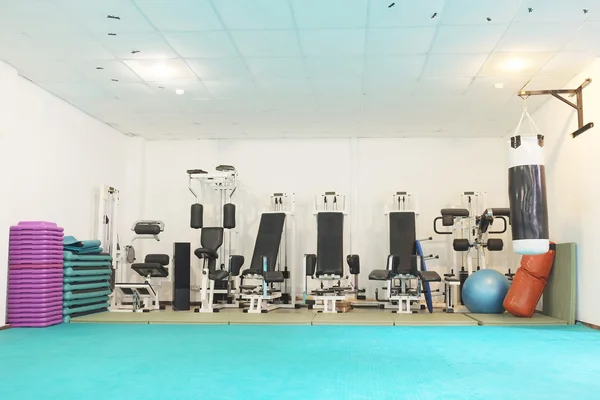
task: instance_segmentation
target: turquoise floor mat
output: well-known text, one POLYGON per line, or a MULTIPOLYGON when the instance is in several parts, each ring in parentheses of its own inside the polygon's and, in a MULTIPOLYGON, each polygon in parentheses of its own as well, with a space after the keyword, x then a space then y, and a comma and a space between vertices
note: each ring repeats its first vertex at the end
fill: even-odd
POLYGON ((462 400, 479 399, 564 399, 595 398, 600 392, 600 332, 582 327, 388 327, 332 326, 247 326, 64 324, 46 329, 11 329, 0 332, 0 399, 7 399, 279 399, 458 399, 462 400))

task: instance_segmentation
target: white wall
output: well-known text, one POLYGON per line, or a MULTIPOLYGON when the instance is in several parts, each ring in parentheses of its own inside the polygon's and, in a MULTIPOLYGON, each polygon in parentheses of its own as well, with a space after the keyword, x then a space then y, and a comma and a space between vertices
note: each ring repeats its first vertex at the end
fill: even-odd
POLYGON ((9 227, 23 220, 39 220, 52 221, 65 228, 65 233, 81 239, 95 238, 94 224, 96 210, 97 192, 103 183, 120 187, 122 194, 122 213, 132 215, 140 208, 139 203, 141 195, 141 168, 143 160, 143 141, 126 137, 110 127, 96 120, 16 74, 13 68, 0 62, 0 169, 1 173, 0 246, 0 326, 4 325, 6 306, 6 291, 9 227))
MULTIPOLYGON (((461 192, 467 190, 488 192, 489 207, 507 207, 505 145, 501 139, 341 139, 200 140, 196 141, 151 141, 147 142, 144 207, 144 217, 164 220, 166 227, 161 243, 146 243, 144 248, 170 253, 173 241, 191 241, 196 245, 199 241, 198 233, 189 228, 189 210, 194 198, 188 190, 187 169, 196 168, 211 170, 218 164, 232 164, 238 169, 242 186, 234 198, 238 208, 238 250, 247 260, 251 257, 262 207, 268 204, 269 195, 274 192, 292 192, 296 194, 298 251, 296 268, 297 288, 301 288, 301 258, 304 253, 316 251, 316 221, 312 213, 313 197, 329 189, 347 194, 350 211, 347 221, 351 239, 347 244, 347 251, 361 255, 361 287, 368 287, 368 297, 373 297, 375 286, 366 279, 372 269, 384 268, 388 251, 387 226, 384 208, 391 203, 391 193, 402 189, 419 195, 418 236, 423 237, 434 236, 435 242, 425 242, 425 252, 440 254, 440 260, 430 264, 434 269, 446 272, 451 262, 451 251, 446 237, 435 237, 431 223, 441 208, 458 205, 461 192)), ((515 264, 508 265, 510 246, 508 250, 492 257, 492 266, 504 272, 515 264)), ((198 269, 197 262, 193 269, 193 277, 198 269)))
POLYGON ((548 200, 549 204, 550 234, 552 239, 559 242, 575 242, 577 246, 578 267, 577 292, 577 319, 584 322, 600 325, 600 309, 598 305, 598 291, 600 279, 598 248, 600 241, 598 203, 600 196, 600 165, 598 161, 598 151, 600 147, 600 78, 600 64, 597 60, 592 66, 571 81, 567 88, 576 88, 587 78, 592 78, 593 83, 583 91, 585 123, 596 122, 596 127, 574 139, 569 135, 577 128, 577 114, 574 110, 558 100, 552 100, 534 114, 533 118, 545 137, 548 200))

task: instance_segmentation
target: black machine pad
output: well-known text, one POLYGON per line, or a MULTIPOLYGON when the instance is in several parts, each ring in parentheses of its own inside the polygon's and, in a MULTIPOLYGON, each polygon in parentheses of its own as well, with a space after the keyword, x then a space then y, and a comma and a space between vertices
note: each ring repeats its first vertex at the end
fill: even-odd
POLYGON ((137 223, 134 228, 134 232, 137 234, 152 235, 156 235, 160 234, 161 230, 160 226, 157 224, 137 223))
POLYGON ((318 232, 316 277, 327 275, 343 276, 343 238, 344 216, 342 212, 321 212, 317 214, 318 232))
POLYGON ((284 276, 283 272, 279 271, 267 271, 263 273, 263 275, 265 282, 270 283, 279 283, 284 282, 284 276))
POLYGON ((229 273, 225 270, 217 270, 209 272, 209 276, 208 276, 210 280, 219 281, 223 280, 229 276, 229 273))
POLYGON ((170 259, 168 255, 164 254, 149 254, 145 256, 145 263, 157 263, 164 266, 169 265, 170 259))
POLYGON ((392 212, 389 216, 390 242, 389 244, 390 254, 399 257, 398 263, 393 265, 392 274, 413 274, 415 271, 413 264, 416 261, 412 259, 416 252, 415 244, 416 242, 416 214, 413 212, 392 212))
POLYGON ((131 268, 139 274, 140 276, 147 277, 149 276, 155 278, 164 278, 168 277, 168 270, 164 266, 157 263, 136 263, 132 264, 131 268))
POLYGON ((205 258, 210 259, 214 259, 212 260, 218 259, 218 252, 215 250, 204 248, 199 248, 194 251, 194 253, 198 259, 203 259, 205 258))
POLYGON ((256 274, 263 274, 263 257, 267 257, 267 271, 274 271, 276 264, 286 217, 285 213, 266 213, 261 215, 260 223, 249 270, 256 274))
POLYGON ((390 279, 391 277, 391 271, 389 270, 374 270, 369 274, 368 278, 369 280, 386 281, 390 279))
POLYGON ((315 272, 316 267, 317 257, 315 254, 306 254, 305 257, 305 264, 306 276, 313 276, 315 272))
POLYGON ((441 282, 441 278, 439 274, 437 272, 433 271, 419 271, 418 274, 419 278, 424 282, 441 282))
POLYGON ((223 243, 224 229, 221 227, 206 227, 201 230, 201 248, 208 249, 217 250, 221 247, 223 243))

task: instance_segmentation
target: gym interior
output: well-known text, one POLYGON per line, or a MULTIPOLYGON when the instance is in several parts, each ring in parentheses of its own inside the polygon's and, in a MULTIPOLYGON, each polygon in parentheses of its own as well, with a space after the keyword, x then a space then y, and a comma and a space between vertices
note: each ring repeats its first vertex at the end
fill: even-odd
POLYGON ((600 391, 600 328, 597 209, 599 164, 594 161, 600 138, 594 123, 600 115, 600 0, 481 0, 0 0, 0 162, 3 190, 0 211, 0 399, 69 398, 104 399, 326 399, 539 399, 594 398, 600 391))

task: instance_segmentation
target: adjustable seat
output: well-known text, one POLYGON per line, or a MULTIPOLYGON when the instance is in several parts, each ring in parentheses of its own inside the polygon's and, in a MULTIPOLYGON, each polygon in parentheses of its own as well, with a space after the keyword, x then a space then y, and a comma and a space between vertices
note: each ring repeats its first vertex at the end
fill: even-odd
POLYGON ((170 262, 169 256, 165 254, 147 254, 143 263, 135 263, 130 266, 139 275, 145 278, 144 283, 119 283, 115 284, 115 290, 120 291, 123 295, 132 296, 133 300, 132 307, 128 308, 118 307, 111 311, 119 311, 150 312, 151 310, 164 309, 159 302, 159 291, 153 287, 152 278, 167 278, 169 274, 167 267, 170 262))
POLYGON ((265 313, 278 307, 267 303, 282 297, 281 290, 267 287, 275 283, 283 283, 287 277, 285 272, 276 270, 276 268, 286 216, 285 212, 269 212, 261 215, 259 227, 252 257, 250 265, 248 269, 243 271, 241 275, 243 281, 240 285, 242 299, 250 300, 249 308, 244 310, 244 312, 255 313, 265 313), (257 284, 244 284, 244 280, 257 280, 261 282, 257 284))
POLYGON ((397 211, 390 213, 389 219, 390 229, 390 254, 387 261, 386 269, 372 271, 369 275, 369 280, 378 281, 387 281, 387 300, 393 302, 398 301, 398 310, 393 312, 406 313, 411 313, 410 302, 421 300, 422 285, 434 282, 441 282, 441 278, 436 271, 423 271, 418 265, 423 265, 424 261, 417 250, 416 229, 416 216, 415 212, 397 211), (411 287, 410 282, 417 279, 416 287, 411 287), (395 285, 395 280, 400 280, 400 286, 395 285))

